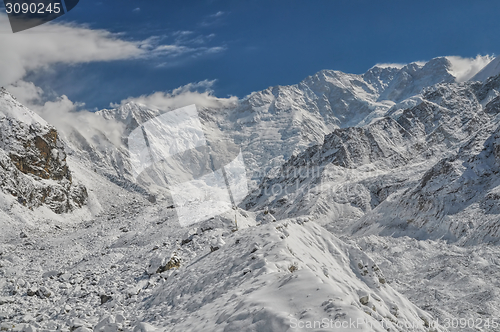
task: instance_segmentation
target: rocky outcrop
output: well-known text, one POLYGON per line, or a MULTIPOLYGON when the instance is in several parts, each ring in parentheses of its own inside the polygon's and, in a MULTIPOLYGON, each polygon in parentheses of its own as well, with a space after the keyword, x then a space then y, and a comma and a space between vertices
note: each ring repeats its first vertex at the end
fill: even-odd
POLYGON ((4 90, 0 90, 0 189, 4 192, 15 196, 18 202, 26 207, 33 208, 44 205, 57 213, 64 213, 84 205, 87 198, 87 192, 84 186, 73 183, 72 176, 66 161, 66 155, 63 144, 59 137, 57 131, 34 113, 19 103, 14 97, 4 90))

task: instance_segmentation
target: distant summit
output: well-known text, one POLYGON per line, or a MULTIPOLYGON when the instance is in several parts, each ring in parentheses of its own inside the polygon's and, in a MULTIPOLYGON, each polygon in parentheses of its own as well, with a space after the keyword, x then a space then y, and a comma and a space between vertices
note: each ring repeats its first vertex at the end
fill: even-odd
POLYGON ((497 57, 493 60, 472 78, 471 77, 471 81, 486 81, 489 77, 494 76, 500 74, 500 57, 497 57))

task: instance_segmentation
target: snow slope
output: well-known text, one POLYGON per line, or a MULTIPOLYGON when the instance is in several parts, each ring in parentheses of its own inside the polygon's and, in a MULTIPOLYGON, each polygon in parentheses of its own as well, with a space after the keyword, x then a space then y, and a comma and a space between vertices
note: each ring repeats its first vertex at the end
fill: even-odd
POLYGON ((346 244, 311 222, 287 220, 279 222, 246 229, 226 238, 226 244, 221 249, 190 264, 188 269, 181 271, 161 286, 144 305, 153 317, 155 312, 168 312, 167 325, 176 322, 176 331, 190 330, 195 331, 288 331, 292 321, 320 321, 325 317, 336 321, 355 321, 359 319, 366 322, 359 326, 360 331, 383 331, 388 327, 398 331, 397 323, 407 320, 416 324, 415 330, 425 330, 424 324, 431 321, 430 316, 410 304, 385 283, 385 277, 371 259, 354 246, 346 244), (387 327, 379 326, 382 320, 386 321, 387 327))
MULTIPOLYGON (((358 322, 359 331, 385 331, 387 326, 396 331, 406 331, 405 324, 414 324, 414 331, 428 331, 425 325, 434 325, 432 317, 412 304, 385 282, 387 278, 371 259, 353 244, 343 242, 313 222, 301 219, 255 224, 255 218, 242 211, 238 212, 242 227, 236 232, 231 231, 231 216, 216 219, 195 229, 179 229, 169 215, 159 214, 158 209, 137 197, 120 194, 119 187, 106 189, 127 202, 126 206, 108 205, 110 214, 98 216, 84 227, 59 223, 55 232, 37 224, 25 230, 27 236, 20 247, 15 236, 2 242, 0 259, 2 278, 0 314, 3 328, 9 330, 12 326, 85 331, 92 328, 97 331, 146 329, 152 331, 268 331, 311 330, 306 328, 294 329, 291 325, 317 321, 358 322), (172 269, 161 272, 171 261, 175 257, 172 269)), ((95 192, 105 189, 94 187, 95 192)))
POLYGON ((466 332, 481 331, 499 331, 500 328, 493 323, 500 314, 499 280, 500 274, 499 247, 485 244, 465 246, 450 245, 444 241, 424 240, 418 240, 407 237, 383 237, 370 235, 366 237, 360 237, 356 241, 363 251, 372 257, 377 264, 386 274, 392 276, 387 278, 388 282, 395 289, 406 295, 411 301, 432 314, 442 325, 455 326, 449 330, 466 332))
POLYGON ((473 81, 486 81, 489 77, 496 76, 500 74, 500 57, 497 57, 493 60, 474 76, 469 80, 473 81))
MULTIPOLYGON (((500 239, 500 224, 498 218, 498 191, 500 187, 498 177, 500 161, 498 159, 500 128, 495 120, 492 124, 486 125, 454 155, 441 160, 424 174, 418 184, 399 195, 386 200, 371 213, 361 219, 355 227, 362 234, 375 233, 395 236, 406 235, 418 238, 439 238, 464 244, 487 243, 497 243, 500 239)), ((500 98, 496 98, 485 106, 485 112, 496 118, 500 111, 499 104, 500 98)))

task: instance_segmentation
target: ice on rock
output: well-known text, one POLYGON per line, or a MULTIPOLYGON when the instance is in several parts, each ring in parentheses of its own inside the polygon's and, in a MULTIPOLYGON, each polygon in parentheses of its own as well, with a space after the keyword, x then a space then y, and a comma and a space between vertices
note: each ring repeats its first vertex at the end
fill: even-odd
MULTIPOLYGON (((64 145, 56 129, 48 124, 36 114, 21 104, 9 93, 2 88, 0 92, 0 177, 1 183, 0 190, 5 194, 14 196, 19 204, 31 208, 45 206, 59 214, 71 211, 84 206, 88 195, 85 187, 77 183, 73 183, 70 170, 66 163, 66 154, 64 150, 64 145)), ((28 236, 23 231, 21 237, 28 236)))

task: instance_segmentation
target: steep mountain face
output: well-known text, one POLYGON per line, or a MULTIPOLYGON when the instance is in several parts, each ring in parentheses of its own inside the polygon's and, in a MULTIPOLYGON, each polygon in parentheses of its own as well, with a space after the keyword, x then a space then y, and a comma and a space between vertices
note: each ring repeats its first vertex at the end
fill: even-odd
POLYGON ((415 63, 407 65, 402 68, 386 68, 374 67, 362 75, 353 75, 335 71, 325 70, 307 78, 297 85, 270 88, 253 94, 243 100, 237 108, 218 113, 216 120, 222 130, 233 133, 234 140, 244 148, 246 160, 250 169, 259 170, 253 178, 259 181, 266 172, 259 172, 263 169, 269 169, 282 164, 291 157, 303 151, 308 147, 323 142, 323 137, 336 129, 357 126, 369 123, 376 117, 385 113, 397 103, 417 94, 424 88, 440 82, 454 82, 454 77, 448 72, 452 64, 445 58, 435 58, 424 65, 415 63))
POLYGON ((287 162, 276 176, 265 178, 259 189, 253 192, 244 203, 247 208, 260 209, 268 206, 276 216, 310 214, 328 215, 328 219, 355 219, 377 204, 378 200, 382 200, 393 185, 397 187, 397 183, 403 181, 397 177, 388 177, 387 172, 392 169, 397 169, 405 165, 413 158, 418 158, 411 153, 416 149, 421 149, 422 143, 391 118, 385 118, 365 127, 340 129, 325 137, 325 143, 310 148, 287 162), (373 181, 368 187, 367 181, 373 181))
MULTIPOLYGON (((419 105, 403 110, 395 108, 388 111, 385 117, 363 127, 338 129, 326 136, 324 144, 312 147, 286 162, 277 174, 265 178, 258 189, 251 194, 243 204, 248 208, 258 210, 268 206, 276 216, 309 215, 322 219, 331 229, 347 231, 353 221, 365 216, 357 230, 373 223, 384 223, 395 218, 387 218, 392 214, 398 214, 403 206, 410 206, 407 219, 413 221, 416 215, 426 221, 433 218, 435 223, 441 223, 437 215, 446 215, 445 209, 455 205, 448 201, 434 207, 429 215, 422 214, 422 209, 410 208, 417 203, 416 194, 401 196, 401 191, 409 190, 431 174, 441 174, 444 168, 453 175, 455 168, 445 167, 447 159, 471 144, 469 140, 473 137, 476 145, 484 142, 485 134, 496 128, 497 118, 498 97, 483 105, 490 96, 498 94, 500 77, 496 77, 484 83, 439 84, 424 91, 419 105), (388 198, 398 196, 398 205, 391 205, 388 198), (437 163, 436 170, 430 168, 437 163)), ((434 204, 441 192, 436 187, 432 194, 426 195, 428 204, 434 204)), ((384 230, 383 234, 394 234, 394 228, 384 230)), ((402 229, 400 235, 411 235, 402 229)), ((448 181, 442 180, 443 185, 449 185, 448 181)), ((443 235, 437 231, 435 237, 443 235)), ((470 191, 471 195, 477 188, 470 191)))
POLYGON ((500 74, 500 57, 498 57, 493 60, 480 71, 473 77, 469 80, 474 81, 480 81, 484 82, 485 81, 490 77, 495 76, 500 74))
MULTIPOLYGON (((126 115, 118 112, 111 114, 105 109, 101 113, 95 114, 98 118, 104 119, 103 129, 93 128, 94 132, 90 135, 85 133, 85 128, 81 128, 74 126, 68 129, 65 134, 69 151, 71 155, 85 162, 89 167, 95 171, 105 175, 109 178, 122 183, 122 185, 131 185, 132 173, 125 137, 125 133, 134 129, 137 125, 135 124, 138 119, 134 117, 134 113, 131 109, 126 115), (114 117, 120 118, 122 126, 119 127, 117 137, 114 141, 110 138, 110 133, 106 131, 106 127, 112 128, 118 126, 114 117)), ((152 110, 145 110, 139 112, 140 116, 147 116, 152 110)))
MULTIPOLYGON (((251 188, 256 189, 243 205, 258 210, 268 205, 280 217, 309 214, 329 220, 338 220, 328 226, 342 229, 376 207, 395 191, 413 186, 432 164, 456 151, 462 143, 491 120, 491 116, 484 112, 485 105, 498 95, 498 83, 492 80, 485 83, 441 84, 431 88, 435 83, 455 81, 449 60, 443 57, 434 59, 424 64, 412 63, 401 68, 387 67, 374 67, 361 76, 325 70, 307 78, 297 85, 276 87, 252 94, 234 106, 198 109, 206 133, 211 133, 214 140, 221 140, 222 133, 242 148, 251 188), (257 184, 265 177, 264 181, 258 189, 257 184)), ((92 163, 116 183, 134 187, 125 138, 123 147, 110 147, 100 151, 99 142, 77 139, 76 150, 86 150, 92 163)), ((122 123, 126 127, 124 136, 139 125, 159 115, 161 111, 137 104, 129 103, 116 108, 97 112, 104 118, 122 123)), ((162 190, 148 179, 137 190, 157 194, 162 190)))
POLYGON ((45 205, 57 213, 65 213, 86 204, 87 193, 85 187, 73 183, 71 173, 66 162, 66 155, 63 144, 59 138, 57 131, 38 116, 15 100, 9 93, 2 89, 0 93, 0 171, 1 191, 16 197, 18 202, 27 207, 32 208, 45 205))
POLYGON ((379 99, 382 100, 390 100, 398 102, 420 93, 423 88, 431 86, 438 83, 454 83, 456 78, 450 72, 452 66, 450 61, 445 57, 440 57, 431 60, 425 64, 411 63, 401 68, 387 86, 381 93, 379 99))
MULTIPOLYGON (((269 171, 274 170, 291 157, 303 152, 309 147, 323 142, 326 135, 337 129, 365 125, 379 118, 398 103, 404 101, 403 105, 415 105, 415 101, 406 99, 420 93, 423 88, 441 82, 452 82, 456 80, 450 72, 451 64, 445 57, 434 59, 426 63, 412 63, 400 68, 375 66, 362 75, 348 74, 331 70, 323 70, 295 85, 271 87, 265 90, 249 95, 234 106, 222 106, 218 108, 199 108, 202 123, 210 133, 215 127, 242 148, 250 179, 257 184, 269 171)), ((125 136, 139 124, 159 115, 160 111, 139 104, 129 103, 114 109, 108 109, 97 112, 105 118, 116 120, 126 125, 125 136)), ((121 174, 126 177, 128 173, 127 164, 121 174)), ((117 163, 107 160, 108 166, 117 163)), ((121 170, 114 166, 119 177, 121 170)))
MULTIPOLYGON (((500 128, 497 121, 482 125, 480 130, 455 154, 441 160, 424 174, 417 184, 397 197, 392 197, 358 222, 354 229, 361 234, 375 233, 383 235, 390 234, 394 236, 407 235, 420 239, 431 238, 439 238, 464 244, 487 243, 498 243, 500 239, 500 224, 499 220, 500 208, 500 180, 498 176, 500 163, 500 128)), ((496 118, 500 112, 500 98, 498 97, 486 105, 485 112, 496 118)))

